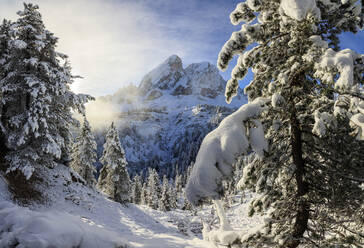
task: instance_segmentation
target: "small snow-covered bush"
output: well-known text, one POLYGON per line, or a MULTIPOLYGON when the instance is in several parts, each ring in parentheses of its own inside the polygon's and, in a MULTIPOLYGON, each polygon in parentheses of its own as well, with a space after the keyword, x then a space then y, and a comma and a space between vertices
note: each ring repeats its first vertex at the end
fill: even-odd
POLYGON ((83 248, 96 248, 101 247, 108 248, 127 248, 126 242, 120 238, 118 234, 108 230, 101 226, 90 225, 82 221, 80 217, 56 211, 38 212, 17 206, 8 202, 2 202, 0 205, 0 248, 13 247, 28 247, 47 248, 51 247, 64 248, 70 248, 74 247, 83 248))

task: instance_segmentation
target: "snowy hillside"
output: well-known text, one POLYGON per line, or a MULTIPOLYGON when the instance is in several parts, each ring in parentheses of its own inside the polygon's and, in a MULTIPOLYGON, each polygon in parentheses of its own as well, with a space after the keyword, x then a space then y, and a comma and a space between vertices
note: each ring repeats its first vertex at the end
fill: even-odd
MULTIPOLYGON (((130 204, 124 206, 108 199, 103 195, 77 181, 77 175, 71 173, 67 167, 60 164, 53 169, 46 170, 51 175, 45 183, 36 185, 43 193, 47 201, 46 205, 33 203, 26 207, 21 207, 12 203, 7 190, 6 181, 0 175, 0 236, 0 247, 14 246, 43 248, 53 246, 60 248, 77 247, 87 248, 100 247, 139 247, 158 248, 167 247, 183 248, 181 247, 198 248, 211 247, 212 244, 202 240, 202 228, 201 217, 216 226, 216 219, 210 206, 205 207, 197 212, 196 217, 190 211, 176 210, 165 212, 154 210, 146 206, 130 204)), ((234 204, 228 213, 229 219, 233 220, 231 224, 244 234, 252 227, 259 223, 259 219, 252 219, 246 218, 246 209, 248 205, 247 197, 242 204, 234 204)))
MULTIPOLYGON (((163 174, 174 176, 176 165, 183 172, 193 162, 203 138, 207 133, 217 126, 221 119, 246 102, 246 100, 242 94, 235 98, 231 104, 226 104, 224 96, 225 82, 219 73, 215 65, 205 62, 192 64, 183 69, 181 58, 173 54, 167 60, 145 75, 138 88, 130 86, 120 89, 115 95, 102 97, 98 101, 112 104, 117 112, 116 124, 119 128, 121 144, 125 151, 130 171, 145 171, 149 166, 156 167, 163 174)), ((105 131, 101 130, 97 135, 99 154, 101 154, 105 131)))

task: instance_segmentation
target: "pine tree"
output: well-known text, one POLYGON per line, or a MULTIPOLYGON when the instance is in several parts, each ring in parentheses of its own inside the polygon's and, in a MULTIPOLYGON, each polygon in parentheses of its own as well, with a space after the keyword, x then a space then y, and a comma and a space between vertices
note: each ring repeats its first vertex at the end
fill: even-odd
POLYGON ((191 210, 193 209, 192 205, 187 199, 186 194, 184 189, 183 195, 183 199, 184 199, 183 203, 182 210, 191 210))
MULTIPOLYGON (((269 150, 262 159, 257 158, 244 169, 243 181, 245 188, 257 191, 261 194, 253 201, 250 213, 261 212, 271 209, 264 230, 241 240, 245 247, 332 247, 361 247, 364 243, 363 235, 364 231, 364 190, 360 186, 364 179, 363 132, 359 119, 363 117, 363 81, 364 65, 363 56, 348 49, 339 51, 339 35, 343 32, 357 32, 359 28, 363 28, 363 2, 356 1, 312 0, 299 1, 283 0, 279 1, 255 0, 240 3, 230 17, 233 24, 245 23, 240 31, 234 32, 229 41, 226 42, 219 55, 218 65, 220 69, 224 70, 234 55, 240 55, 226 87, 226 98, 229 103, 237 93, 239 82, 251 67, 255 77, 245 89, 250 102, 259 97, 270 100, 271 104, 262 115, 269 145, 269 150), (252 49, 246 51, 250 44, 252 49)), ((254 130, 254 122, 246 123, 254 130)))
POLYGON ((12 25, 11 21, 4 19, 2 24, 0 26, 0 66, 2 69, 0 72, 0 78, 3 79, 6 75, 6 71, 7 71, 3 66, 8 62, 10 55, 10 51, 9 44, 12 38, 11 31, 11 25, 12 25))
MULTIPOLYGON (((83 104, 92 97, 81 95, 77 95, 70 91, 70 85, 73 81, 66 55, 56 52, 57 38, 45 28, 37 5, 29 4, 24 4, 24 11, 18 11, 19 18, 10 28, 9 32, 11 39, 8 43, 8 56, 6 60, 2 60, 1 69, 2 73, 0 82, 2 99, 1 122, 2 132, 5 137, 7 173, 20 170, 27 180, 32 176, 34 170, 39 169, 45 166, 51 167, 63 157, 66 150, 67 142, 70 125, 78 123, 72 116, 71 109, 83 112, 83 104), (63 65, 60 61, 67 61, 63 65)), ((1 27, 8 29, 9 25, 5 21, 1 27)))
MULTIPOLYGON (((185 210, 192 210, 193 208, 191 203, 187 200, 186 193, 186 188, 184 188, 182 194, 183 200, 184 198, 182 209, 185 210)), ((193 161, 187 169, 187 171, 185 175, 185 183, 183 184, 186 184, 190 178, 193 166, 194 166, 194 165, 193 161)))
POLYGON ((112 123, 107 133, 106 137, 106 141, 104 145, 104 149, 103 154, 100 160, 103 164, 98 181, 97 186, 101 191, 107 195, 112 199, 123 204, 130 201, 130 181, 128 173, 126 167, 127 164, 124 151, 120 144, 118 132, 113 123, 112 123))
POLYGON ((136 175, 133 179, 132 187, 131 192, 131 199, 133 203, 137 204, 141 204, 141 197, 143 188, 140 175, 136 175))
POLYGON ((165 174, 163 177, 161 191, 161 195, 158 206, 158 210, 165 211, 169 211, 171 210, 170 201, 170 197, 169 192, 170 194, 169 188, 170 188, 168 180, 165 174))
MULTIPOLYGON (((6 71, 4 65, 6 65, 8 62, 10 55, 9 42, 12 38, 11 33, 10 35, 11 27, 11 21, 6 20, 4 19, 2 24, 0 26, 0 80, 1 80, 7 76, 6 71)), ((0 149, 0 160, 1 160, 5 157, 7 152, 6 141, 5 130, 3 126, 4 121, 3 108, 3 93, 1 89, 0 94, 0 147, 2 147, 2 149, 0 149)), ((3 85, 2 81, 0 84, 0 88, 2 89, 2 83, 3 85)), ((4 161, 1 161, 1 166, 3 162, 4 161)))
POLYGON ((147 200, 147 205, 154 209, 158 209, 159 200, 161 195, 160 182, 159 176, 155 169, 148 168, 150 169, 148 171, 149 175, 147 181, 147 190, 146 194, 147 200))
POLYGON ((78 173, 86 182, 90 186, 96 185, 96 182, 94 174, 96 171, 95 163, 97 159, 96 148, 97 150, 97 145, 94 137, 91 131, 91 128, 85 116, 84 119, 82 129, 80 134, 77 138, 75 143, 73 147, 72 160, 70 165, 72 169, 78 173))
POLYGON ((175 186, 177 193, 181 193, 182 191, 183 184, 182 179, 182 175, 178 173, 177 172, 175 179, 175 186))
POLYGON ((177 208, 178 196, 176 188, 175 189, 174 185, 169 185, 168 191, 169 199, 169 205, 171 209, 175 209, 177 208))
POLYGON ((144 182, 142 187, 140 199, 140 204, 143 205, 148 205, 147 196, 147 184, 148 183, 144 182))

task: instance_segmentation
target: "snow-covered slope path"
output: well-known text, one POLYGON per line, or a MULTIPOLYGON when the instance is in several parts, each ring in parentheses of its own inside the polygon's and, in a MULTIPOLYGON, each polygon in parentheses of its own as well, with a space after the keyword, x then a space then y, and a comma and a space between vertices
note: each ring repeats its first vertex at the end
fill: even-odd
POLYGON ((127 243, 133 247, 141 247, 156 248, 167 247, 174 248, 184 247, 192 248, 194 247, 199 248, 210 247, 210 244, 196 237, 188 236, 178 232, 177 226, 177 222, 188 218, 186 211, 160 212, 147 207, 130 204, 125 208, 118 203, 105 199, 105 200, 97 200, 90 211, 85 211, 78 209, 74 209, 74 214, 82 214, 82 219, 92 225, 95 224, 105 227, 117 233, 128 242, 127 243))
POLYGON ((192 234, 186 235, 178 230, 178 223, 189 223, 192 217, 188 211, 179 210, 168 212, 157 211, 144 206, 129 204, 125 206, 110 200, 96 191, 76 182, 72 182, 68 169, 61 165, 49 171, 52 180, 47 190, 43 189, 50 200, 48 206, 33 204, 28 207, 20 207, 14 204, 9 200, 10 196, 7 191, 6 183, 0 174, 0 232, 0 248, 14 244, 29 248, 35 247, 40 248, 54 246, 58 248, 79 247, 85 248, 108 247, 121 247, 125 244, 129 247, 168 248, 198 248, 211 247, 211 244, 192 234))
MULTIPOLYGON (((209 248, 217 246, 201 238, 201 219, 212 224, 212 228, 219 232, 219 224, 212 205, 206 206, 198 210, 198 216, 193 216, 190 211, 176 210, 165 212, 154 210, 148 207, 131 204, 124 206, 108 199, 97 191, 75 181, 70 174, 69 169, 61 164, 47 171, 47 176, 49 180, 45 189, 40 185, 39 190, 43 191, 49 202, 41 205, 33 203, 27 207, 20 207, 11 202, 6 182, 0 173, 0 248, 14 247, 18 245, 27 248, 46 248, 50 247, 65 248, 77 247, 84 248, 115 248, 134 247, 157 248, 209 248)), ((262 223, 262 217, 256 216, 252 218, 247 217, 252 192, 247 194, 235 196, 234 203, 226 213, 233 229, 239 236, 248 235, 262 223)))

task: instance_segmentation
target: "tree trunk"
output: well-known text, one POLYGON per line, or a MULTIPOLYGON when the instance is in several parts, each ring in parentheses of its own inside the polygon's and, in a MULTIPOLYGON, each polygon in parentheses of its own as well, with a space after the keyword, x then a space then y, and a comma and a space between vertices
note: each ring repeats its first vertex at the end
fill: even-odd
MULTIPOLYGON (((292 151, 293 162, 296 167, 295 176, 297 187, 297 211, 293 230, 292 235, 293 240, 288 243, 287 248, 296 248, 300 244, 300 240, 303 236, 304 232, 307 230, 309 217, 309 204, 301 197, 308 193, 308 186, 304 179, 305 169, 305 164, 303 159, 302 150, 302 144, 301 131, 300 124, 297 118, 297 114, 294 101, 293 102, 294 96, 290 100, 290 117, 291 133, 290 135, 292 151)), ((302 81, 296 78, 296 82, 302 81)))
POLYGON ((297 198, 298 198, 296 218, 292 235, 294 240, 287 246, 290 248, 296 248, 299 244, 302 237, 307 228, 308 221, 309 217, 309 208, 308 203, 304 200, 299 199, 303 196, 308 192, 308 188, 306 183, 304 180, 304 161, 302 157, 302 149, 301 132, 295 111, 291 113, 290 123, 291 121, 291 141, 293 161, 296 167, 295 175, 295 179, 297 184, 297 198))

